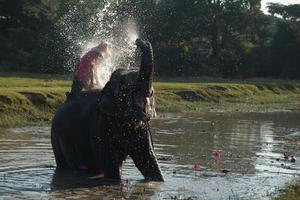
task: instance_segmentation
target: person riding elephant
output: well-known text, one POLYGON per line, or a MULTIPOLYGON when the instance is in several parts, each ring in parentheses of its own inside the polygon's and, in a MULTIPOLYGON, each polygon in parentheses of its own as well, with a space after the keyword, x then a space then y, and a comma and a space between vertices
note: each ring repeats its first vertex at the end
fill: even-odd
POLYGON ((89 173, 104 173, 104 178, 120 179, 122 163, 128 155, 132 158, 134 163, 146 180, 160 181, 164 180, 154 152, 152 138, 149 121, 155 114, 155 104, 154 91, 152 86, 154 65, 153 62, 153 52, 151 44, 138 38, 136 44, 141 50, 141 63, 139 69, 130 69, 132 70, 119 69, 112 73, 111 77, 103 89, 81 92, 78 98, 67 100, 58 110, 53 119, 51 130, 51 141, 55 157, 57 168, 80 170, 89 173))
POLYGON ((80 60, 79 66, 78 67, 75 72, 73 81, 70 93, 66 94, 68 98, 73 98, 77 97, 80 92, 85 90, 89 90, 98 85, 99 85, 99 81, 98 78, 96 74, 98 68, 101 67, 100 65, 103 61, 104 58, 110 56, 109 52, 108 51, 108 44, 105 42, 100 42, 100 44, 94 47, 84 54, 80 60))

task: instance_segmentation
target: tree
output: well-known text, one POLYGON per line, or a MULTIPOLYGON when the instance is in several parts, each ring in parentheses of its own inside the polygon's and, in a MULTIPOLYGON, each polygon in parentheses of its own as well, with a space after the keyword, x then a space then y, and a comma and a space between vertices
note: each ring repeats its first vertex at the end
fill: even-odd
MULTIPOLYGON (((260 9, 260 0, 117 0, 99 0, 89 1, 67 0, 0 0, 0 66, 15 70, 31 71, 53 73, 72 72, 77 65, 82 47, 93 39, 97 41, 106 38, 120 49, 128 48, 127 33, 126 29, 131 19, 137 25, 139 36, 150 40, 153 44, 156 59, 157 73, 166 76, 196 76, 237 77, 267 76, 296 78, 300 76, 298 67, 299 61, 300 22, 300 5, 296 4, 287 6, 279 4, 268 4, 269 12, 274 16, 264 15, 260 9)), ((119 52, 116 65, 123 63, 130 63, 133 59, 119 52)))
POLYGON ((50 0, 2 0, 0 3, 1 18, 0 19, 0 38, 1 42, 0 51, 1 66, 4 67, 17 70, 23 70, 40 71, 42 65, 43 66, 47 56, 47 50, 43 48, 45 35, 47 35, 49 29, 52 25, 52 21, 55 17, 55 8, 50 6, 50 0))
POLYGON ((270 3, 268 7, 269 12, 273 15, 281 17, 276 19, 277 25, 277 29, 274 34, 272 41, 270 45, 270 59, 271 61, 269 69, 269 73, 274 76, 280 76, 286 78, 300 78, 299 64, 300 62, 299 51, 300 53, 300 4, 286 5, 270 3))
POLYGON ((164 66, 174 70, 175 69, 180 73, 185 73, 186 75, 198 73, 198 75, 204 74, 214 76, 238 76, 238 74, 242 74, 243 64, 248 56, 253 52, 250 50, 259 45, 262 40, 262 28, 266 23, 263 13, 260 10, 260 0, 243 0, 239 1, 231 0, 202 0, 196 1, 184 0, 178 1, 169 0, 159 1, 158 5, 160 13, 160 23, 158 26, 160 30, 155 38, 158 44, 159 50, 166 49, 162 51, 165 55, 168 49, 177 49, 178 55, 175 62, 174 58, 165 63, 166 59, 162 60, 164 66), (193 66, 183 70, 181 66, 176 69, 176 62, 186 66, 193 66))

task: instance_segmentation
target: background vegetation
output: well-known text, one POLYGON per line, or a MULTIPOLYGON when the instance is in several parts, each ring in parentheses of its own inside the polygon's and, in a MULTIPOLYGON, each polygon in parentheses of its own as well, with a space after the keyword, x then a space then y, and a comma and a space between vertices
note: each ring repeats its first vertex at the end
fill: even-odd
MULTIPOLYGON (((141 0, 119 0, 116 9, 120 19, 130 16, 137 19, 143 37, 148 38, 154 45, 156 56, 157 73, 161 76, 207 76, 228 78, 261 77, 288 78, 295 79, 300 78, 299 64, 300 60, 300 4, 286 6, 279 4, 269 4, 268 10, 271 15, 266 15, 260 10, 261 0, 141 0)), ((72 66, 76 67, 78 54, 75 41, 64 39, 59 31, 62 27, 67 13, 75 6, 77 10, 73 13, 75 17, 72 22, 76 29, 87 35, 93 27, 85 26, 96 9, 105 5, 107 0, 80 1, 76 0, 0 0, 0 70, 52 73, 63 73, 71 70, 63 65, 72 60, 72 66), (72 46, 72 52, 65 51, 72 46)), ((118 1, 109 1, 113 3, 118 1)))

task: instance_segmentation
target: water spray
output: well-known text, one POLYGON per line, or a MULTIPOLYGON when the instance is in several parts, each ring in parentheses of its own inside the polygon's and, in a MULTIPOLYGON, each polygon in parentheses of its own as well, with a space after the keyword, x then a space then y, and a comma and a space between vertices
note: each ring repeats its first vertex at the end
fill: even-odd
MULTIPOLYGON (((113 71, 118 68, 124 68, 128 69, 136 66, 136 47, 134 43, 139 35, 137 26, 134 19, 130 18, 124 20, 116 8, 118 6, 118 2, 106 2, 102 8, 97 8, 95 13, 90 18, 87 24, 84 24, 86 30, 90 30, 84 33, 81 28, 82 24, 78 24, 78 20, 75 20, 76 16, 74 13, 78 12, 79 8, 75 7, 70 10, 63 19, 63 27, 60 34, 67 40, 69 40, 80 49, 80 55, 83 56, 87 51, 96 46, 102 41, 107 42, 111 56, 105 57, 101 62, 96 73, 100 84, 95 87, 102 88, 109 79, 113 71)), ((66 67, 74 70, 78 66, 66 66, 66 67)), ((66 50, 72 53, 73 47, 70 47, 66 50)))

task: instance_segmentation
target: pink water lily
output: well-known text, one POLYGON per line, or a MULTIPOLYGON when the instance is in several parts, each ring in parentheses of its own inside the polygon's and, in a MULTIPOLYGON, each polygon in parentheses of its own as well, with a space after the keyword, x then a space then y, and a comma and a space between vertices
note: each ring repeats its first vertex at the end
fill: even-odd
POLYGON ((88 170, 88 166, 84 165, 80 165, 79 168, 80 170, 84 171, 88 170))
POLYGON ((119 186, 119 190, 122 191, 123 191, 126 186, 125 184, 121 183, 119 186))
POLYGON ((221 157, 221 151, 219 150, 214 150, 212 153, 213 157, 216 159, 220 159, 221 157))
POLYGON ((193 169, 196 170, 200 170, 201 166, 199 163, 195 163, 193 166, 193 169))
POLYGON ((285 161, 289 160, 290 154, 286 152, 284 154, 284 159, 285 161))
POLYGON ((299 138, 292 138, 292 141, 291 139, 292 143, 297 144, 298 144, 299 140, 299 138))

